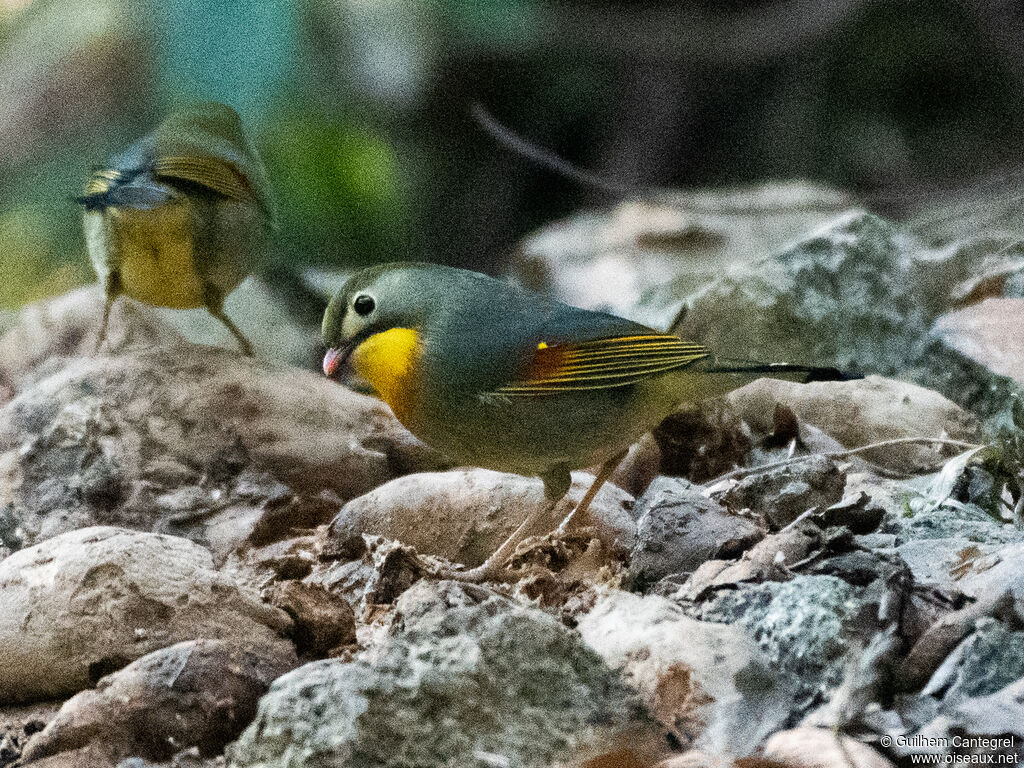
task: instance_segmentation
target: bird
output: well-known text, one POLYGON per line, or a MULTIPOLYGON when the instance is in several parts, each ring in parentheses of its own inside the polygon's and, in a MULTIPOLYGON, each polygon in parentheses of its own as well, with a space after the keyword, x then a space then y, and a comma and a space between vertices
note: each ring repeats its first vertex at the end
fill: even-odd
POLYGON ((822 380, 850 378, 834 368, 723 359, 704 346, 611 314, 578 308, 482 273, 425 262, 395 262, 368 267, 354 274, 329 302, 322 323, 324 374, 337 380, 348 363, 389 406, 398 420, 418 438, 459 463, 542 478, 547 504, 531 514, 479 568, 447 574, 470 582, 501 578, 504 559, 570 489, 572 469, 601 465, 587 493, 558 528, 562 532, 574 518, 581 520, 599 489, 622 460, 631 444, 686 402, 722 394, 764 375, 822 380))
POLYGON ((83 208, 83 226, 90 259, 106 297, 96 350, 101 349, 107 334, 112 305, 121 294, 151 305, 179 309, 204 307, 232 333, 245 355, 253 356, 252 344, 224 311, 224 299, 266 258, 270 232, 275 226, 276 210, 264 164, 245 133, 239 115, 229 106, 218 102, 189 103, 170 113, 155 129, 92 173, 77 201, 83 208))

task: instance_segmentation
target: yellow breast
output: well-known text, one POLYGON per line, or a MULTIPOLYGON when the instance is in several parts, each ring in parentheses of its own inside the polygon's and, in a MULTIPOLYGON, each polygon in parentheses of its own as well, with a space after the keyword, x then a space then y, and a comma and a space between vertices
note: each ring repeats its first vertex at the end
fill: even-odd
POLYGON ((194 264, 194 226, 191 207, 187 201, 158 206, 150 209, 111 208, 106 212, 110 219, 110 239, 119 256, 122 288, 126 294, 140 301, 158 306, 182 309, 201 307, 205 304, 204 286, 194 264))
POLYGON ((420 342, 418 333, 412 328, 394 328, 371 336, 354 350, 351 358, 354 370, 371 385, 401 421, 406 422, 415 388, 415 364, 420 354, 420 342))

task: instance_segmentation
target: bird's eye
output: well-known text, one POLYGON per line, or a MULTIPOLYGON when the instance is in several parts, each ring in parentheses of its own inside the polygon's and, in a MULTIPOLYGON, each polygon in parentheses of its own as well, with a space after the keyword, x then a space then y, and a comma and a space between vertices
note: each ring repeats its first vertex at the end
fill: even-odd
POLYGON ((365 294, 357 296, 353 303, 353 307, 356 313, 361 316, 366 316, 375 309, 375 300, 370 296, 365 294))

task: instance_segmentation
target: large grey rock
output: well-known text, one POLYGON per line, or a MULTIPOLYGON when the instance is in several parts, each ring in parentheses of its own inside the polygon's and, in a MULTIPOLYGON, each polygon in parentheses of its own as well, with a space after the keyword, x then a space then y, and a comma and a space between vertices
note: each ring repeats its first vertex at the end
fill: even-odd
MULTIPOLYGON (((757 433, 766 434, 772 432, 774 415, 779 405, 788 408, 801 424, 808 424, 820 430, 847 449, 887 440, 912 437, 950 438, 955 440, 974 441, 980 437, 977 418, 939 393, 911 383, 871 375, 863 379, 841 382, 817 382, 802 384, 776 379, 762 378, 731 393, 725 398, 757 433)), ((907 473, 934 471, 948 452, 927 444, 894 446, 863 453, 860 457, 892 470, 907 473)))
POLYGON ((198 638, 222 639, 239 643, 274 643, 279 634, 288 630, 291 623, 286 613, 261 602, 258 595, 215 571, 210 552, 182 538, 109 527, 97 527, 70 532, 14 554, 0 562, 0 702, 59 697, 94 685, 101 677, 150 652, 181 641, 198 638))
POLYGON ((228 750, 228 764, 237 768, 297 768, 329 765, 436 768, 458 765, 485 768, 500 759, 503 766, 544 768, 577 752, 602 745, 609 736, 639 715, 634 701, 612 671, 567 628, 539 610, 510 606, 505 599, 493 597, 477 603, 471 597, 452 607, 450 597, 424 600, 423 592, 447 592, 445 585, 425 584, 404 594, 395 609, 401 614, 405 605, 419 606, 403 619, 399 632, 374 648, 370 657, 351 662, 331 660, 310 663, 278 679, 260 703, 257 719, 228 750))
MULTIPOLYGON (((384 536, 414 547, 420 553, 436 555, 471 567, 480 564, 514 532, 529 513, 548 504, 539 479, 481 469, 459 469, 441 473, 419 473, 400 477, 349 501, 332 522, 329 531, 330 537, 342 541, 367 534, 384 536)), ((611 484, 604 484, 590 507, 589 517, 602 541, 610 548, 628 551, 634 544, 636 527, 630 512, 633 500, 628 494, 611 484)), ((569 493, 558 504, 549 519, 540 523, 535 533, 544 534, 555 528, 580 500, 593 480, 588 473, 576 472, 569 493)))
POLYGON ((851 213, 774 256, 735 267, 695 293, 679 332, 712 348, 721 354, 748 359, 810 363, 889 376, 907 376, 942 393, 959 404, 987 415, 1000 411, 1014 385, 931 335, 931 326, 954 288, 942 264, 916 258, 922 246, 890 223, 868 213, 851 213))
POLYGON ((799 708, 803 709, 838 685, 844 677, 848 652, 858 641, 862 642, 881 627, 864 620, 873 615, 873 621, 883 623, 876 598, 869 597, 865 591, 831 575, 799 576, 790 581, 739 585, 738 589, 713 593, 714 597, 701 604, 685 606, 688 613, 701 620, 729 623, 739 622, 754 637, 763 653, 784 675, 788 675, 800 696, 799 708))
MULTIPOLYGON (((55 373, 28 385, 0 411, 0 540, 15 549, 71 529, 102 523, 185 535, 215 549, 220 557, 246 537, 265 516, 274 517, 291 493, 314 496, 327 491, 343 499, 359 495, 405 471, 439 466, 436 456, 410 435, 380 401, 353 393, 322 376, 243 357, 229 351, 181 344, 126 352, 115 357, 98 356, 68 360, 55 373)), ((334 509, 313 503, 301 525, 309 527, 328 521, 334 509)))
POLYGON ((803 182, 790 182, 717 192, 666 192, 659 196, 625 202, 608 211, 580 213, 546 227, 523 240, 514 259, 511 271, 522 283, 577 306, 608 311, 660 328, 667 327, 686 298, 732 264, 752 262, 826 223, 849 205, 848 197, 838 192, 803 182))
POLYGON ((578 631, 586 644, 595 650, 636 689, 654 717, 683 745, 696 744, 719 755, 743 756, 756 747, 767 734, 780 727, 788 716, 792 692, 784 680, 772 674, 752 639, 739 627, 697 621, 683 614, 680 608, 664 598, 651 595, 643 597, 619 591, 602 593, 591 610, 578 619, 578 631))
POLYGON ((918 359, 924 347, 931 317, 915 296, 915 288, 907 278, 906 242, 894 225, 867 213, 850 213, 775 255, 735 267, 697 293, 680 329, 683 335, 706 344, 722 354, 747 359, 812 363, 890 375, 903 370, 909 361, 918 359))
POLYGON ((195 745, 203 755, 218 755, 227 743, 237 737, 254 717, 258 701, 274 679, 296 666, 294 650, 286 641, 267 645, 250 642, 237 645, 218 640, 197 640, 180 643, 152 652, 99 681, 95 689, 83 691, 66 702, 44 730, 33 737, 24 750, 22 760, 25 765, 53 755, 94 745, 115 760, 135 755, 157 760, 170 758, 177 752, 195 745))
POLYGON ((717 502, 705 495, 699 487, 677 478, 658 478, 637 502, 636 512, 638 516, 636 544, 631 554, 629 573, 634 586, 642 589, 668 575, 689 573, 695 570, 704 562, 711 559, 736 557, 763 537, 765 531, 749 519, 732 514, 717 502))

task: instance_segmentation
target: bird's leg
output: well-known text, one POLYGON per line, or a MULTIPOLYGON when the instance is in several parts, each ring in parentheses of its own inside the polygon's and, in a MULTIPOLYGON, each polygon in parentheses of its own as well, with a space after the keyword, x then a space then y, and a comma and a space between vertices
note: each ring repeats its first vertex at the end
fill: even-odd
POLYGON ((101 350, 107 334, 112 306, 120 294, 121 290, 120 274, 116 270, 108 273, 104 282, 105 304, 94 354, 98 354, 101 350))
POLYGON ((620 452, 603 463, 598 472, 593 482, 580 502, 565 518, 558 526, 557 531, 560 534, 565 532, 574 519, 580 520, 586 518, 590 505, 600 489, 609 478, 628 453, 628 449, 620 452))
POLYGON ((211 286, 206 286, 205 293, 205 303, 207 310, 229 330, 238 342, 244 355, 250 357, 254 356, 253 346, 244 334, 226 314, 223 309, 224 296, 221 292, 211 286))
POLYGON ((538 527, 538 523, 549 520, 552 511, 571 486, 571 476, 567 465, 557 465, 542 476, 547 503, 530 513, 510 536, 487 559, 484 563, 468 571, 442 570, 437 575, 442 578, 475 583, 486 581, 506 581, 515 580, 508 570, 503 567, 503 563, 519 544, 538 527))

